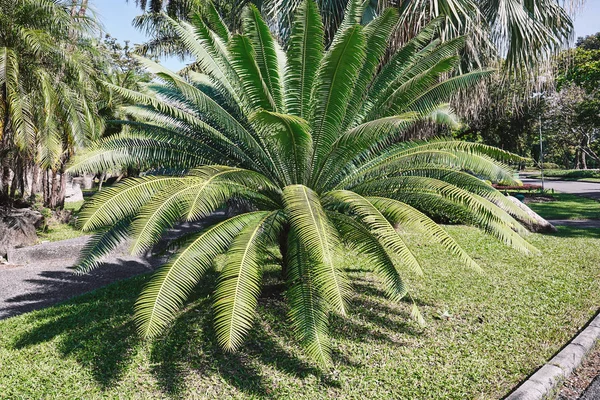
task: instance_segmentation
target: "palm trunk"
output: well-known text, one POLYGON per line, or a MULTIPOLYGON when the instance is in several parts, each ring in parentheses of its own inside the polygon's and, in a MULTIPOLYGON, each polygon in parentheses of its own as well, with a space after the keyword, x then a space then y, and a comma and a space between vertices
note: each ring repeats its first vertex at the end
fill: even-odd
POLYGON ((49 206, 50 196, 50 189, 49 185, 50 175, 49 169, 46 168, 43 172, 42 179, 43 202, 44 206, 49 206))
POLYGON ((15 175, 17 179, 17 181, 19 192, 19 196, 22 200, 25 196, 25 182, 26 170, 24 161, 22 157, 17 158, 17 165, 15 171, 15 175))
POLYGON ((83 0, 81 4, 81 6, 79 10, 78 15, 80 17, 84 17, 86 14, 88 2, 88 0, 83 0))
POLYGON ((35 196, 40 190, 40 167, 37 165, 35 163, 32 167, 32 176, 31 187, 30 198, 33 202, 35 200, 35 196))
POLYGON ((5 198, 9 198, 9 190, 10 186, 9 182, 10 178, 10 169, 8 164, 9 162, 8 157, 4 157, 2 161, 2 180, 3 186, 1 196, 5 198))
POLYGON ((14 171, 12 181, 10 186, 10 190, 9 195, 10 199, 14 199, 16 195, 17 183, 17 171, 14 171))
POLYGON ((50 190, 50 200, 49 204, 50 208, 55 209, 57 206, 59 192, 60 178, 58 172, 59 171, 52 171, 53 175, 52 178, 52 182, 50 190))
POLYGON ((64 170, 64 166, 62 166, 60 170, 60 180, 58 193, 57 200, 57 207, 63 210, 64 206, 66 191, 66 180, 67 180, 65 171, 64 170))

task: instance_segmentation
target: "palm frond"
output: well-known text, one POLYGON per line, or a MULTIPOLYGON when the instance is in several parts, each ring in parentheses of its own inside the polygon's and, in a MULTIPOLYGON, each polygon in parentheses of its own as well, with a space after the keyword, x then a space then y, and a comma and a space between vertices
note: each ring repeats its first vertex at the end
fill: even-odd
POLYGON ((346 299, 348 295, 348 283, 345 275, 334 262, 334 251, 338 244, 338 239, 334 228, 328 219, 316 193, 306 186, 300 185, 291 185, 284 188, 283 193, 284 210, 288 216, 290 224, 306 251, 313 265, 315 283, 321 295, 333 310, 343 315, 346 313, 346 299))
POLYGON ((227 250, 236 236, 246 227, 264 218, 269 212, 260 211, 238 215, 214 225, 201 232, 165 265, 158 270, 144 288, 135 305, 135 321, 141 334, 146 337, 156 336, 163 330, 181 307, 189 294, 207 271, 212 267, 215 257, 227 250))
POLYGON ((275 211, 268 214, 256 222, 247 226, 234 238, 228 251, 225 264, 221 272, 215 293, 214 306, 214 319, 217 341, 226 350, 232 351, 240 346, 247 331, 251 328, 258 297, 260 293, 261 273, 261 265, 267 246, 275 242, 280 228, 279 217, 279 211, 275 211))
POLYGON ((289 114, 304 118, 308 118, 311 94, 318 67, 323 56, 323 25, 317 8, 313 0, 304 0, 295 15, 287 50, 288 58, 287 66, 285 70, 285 85, 286 89, 285 98, 286 109, 289 114))

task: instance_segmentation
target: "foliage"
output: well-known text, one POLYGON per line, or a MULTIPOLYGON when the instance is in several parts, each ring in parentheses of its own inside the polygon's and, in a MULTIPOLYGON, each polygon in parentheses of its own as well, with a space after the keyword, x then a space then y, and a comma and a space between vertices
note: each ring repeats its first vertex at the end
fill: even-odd
POLYGON ((43 179, 45 186, 51 186, 49 190, 44 190, 47 205, 57 207, 57 196, 62 190, 62 174, 59 182, 57 174, 61 172, 70 155, 87 140, 97 138, 103 130, 103 120, 99 117, 97 106, 98 90, 93 61, 98 55, 88 35, 90 31, 90 21, 86 19, 83 12, 74 6, 72 11, 65 3, 49 0, 1 0, 0 6, 0 151, 2 162, 2 189, 4 197, 14 198, 18 187, 20 197, 25 195, 25 177, 29 169, 33 169, 34 181, 43 179), (40 178, 41 171, 50 171, 56 179, 46 173, 40 178), (9 182, 11 171, 15 177, 9 182))
MULTIPOLYGON (((432 19, 442 17, 445 23, 441 28, 443 39, 448 40, 464 35, 469 35, 469 44, 463 53, 471 55, 468 60, 478 66, 481 61, 488 62, 498 57, 504 57, 508 68, 514 70, 534 68, 542 60, 548 60, 550 55, 559 50, 561 46, 567 42, 572 31, 572 22, 566 10, 561 7, 570 3, 553 0, 532 1, 514 0, 507 1, 491 0, 478 1, 468 0, 422 0, 408 1, 387 0, 380 2, 368 1, 362 17, 368 21, 388 8, 398 9, 400 13, 400 25, 393 38, 399 43, 404 43, 415 35, 432 19)), ((287 37, 291 28, 291 17, 300 3, 293 0, 274 0, 263 3, 263 12, 271 18, 274 25, 278 27, 282 37, 287 37)), ((347 1, 342 0, 318 0, 318 5, 321 10, 328 35, 331 39, 344 18, 344 12, 347 1)))
POLYGON ((600 32, 595 34, 594 34, 583 37, 578 37, 576 43, 576 47, 586 50, 600 50, 600 32))
POLYGON ((208 28, 199 16, 190 23, 169 21, 204 72, 178 75, 149 60, 139 59, 153 71, 157 79, 138 92, 112 85, 108 86, 137 105, 126 109, 136 122, 127 122, 128 132, 106 138, 71 166, 72 171, 118 168, 134 164, 143 169, 155 168, 163 175, 148 174, 100 192, 80 213, 83 230, 102 230, 89 245, 78 268, 86 272, 124 236, 133 236, 132 253, 140 254, 150 250, 168 228, 181 221, 199 221, 228 205, 228 216, 220 221, 207 222, 201 230, 179 243, 179 251, 151 280, 136 303, 136 320, 140 333, 149 338, 162 332, 219 255, 226 253, 213 299, 215 333, 219 344, 226 350, 237 350, 253 324, 262 279, 263 265, 271 247, 278 244, 292 330, 309 355, 322 364, 329 364, 331 351, 328 329, 330 313, 347 316, 350 278, 335 260, 344 241, 367 256, 374 273, 380 277, 391 299, 400 300, 410 290, 404 272, 423 273, 421 263, 397 228, 425 233, 474 270, 480 268, 448 234, 425 214, 463 217, 512 247, 528 253, 536 250, 519 235, 525 231, 513 217, 530 218, 495 189, 471 174, 497 181, 513 181, 511 171, 493 158, 511 161, 521 158, 488 146, 449 140, 425 142, 398 142, 406 130, 422 119, 455 126, 454 116, 444 103, 457 89, 465 89, 492 72, 486 69, 444 79, 458 64, 463 38, 441 43, 433 38, 437 20, 379 68, 398 16, 391 9, 365 26, 355 23, 362 13, 360 2, 349 4, 347 19, 326 51, 323 44, 324 29, 314 1, 305 1, 296 16, 287 52, 282 51, 255 7, 245 9, 243 34, 233 34, 222 23, 218 32, 208 28))
POLYGON ((561 54, 557 61, 557 83, 559 88, 563 85, 574 84, 585 89, 589 92, 597 91, 600 84, 600 49, 587 49, 583 47, 579 47, 565 51, 561 54))
MULTIPOLYGON (((350 301, 354 311, 347 318, 331 317, 334 371, 327 373, 317 370, 297 347, 285 319, 286 301, 273 293, 278 289, 278 265, 265 265, 265 287, 258 301, 257 322, 238 354, 226 354, 218 349, 211 324, 211 293, 214 288, 214 275, 207 276, 195 291, 193 300, 163 340, 146 344, 137 337, 131 311, 139 292, 151 277, 146 275, 124 280, 60 304, 0 321, 0 365, 12 367, 0 369, 0 398, 152 398, 273 399, 384 398, 458 400, 479 398, 500 399, 548 360, 592 318, 600 301, 598 278, 600 259, 600 230, 560 227, 557 235, 531 234, 531 242, 542 250, 544 257, 529 257, 507 252, 501 244, 469 227, 451 226, 445 228, 476 256, 487 272, 483 277, 460 267, 460 262, 420 234, 410 236, 428 273, 426 281, 415 280, 414 292, 427 324, 424 328, 407 318, 412 306, 406 302, 395 303, 382 295, 385 288, 370 270, 368 256, 347 250, 340 258, 341 266, 350 273, 357 288, 350 301), (446 311, 450 318, 438 318, 446 311)), ((54 277, 39 277, 47 299, 63 288, 54 277)), ((69 277, 79 284, 99 280, 98 275, 69 277)), ((11 302, 7 307, 16 311, 21 303, 11 302)))
POLYGON ((599 150, 600 120, 598 116, 600 112, 600 97, 595 93, 589 94, 582 88, 573 84, 563 85, 559 91, 551 95, 546 102, 545 112, 542 117, 542 128, 546 138, 547 160, 554 160, 567 168, 571 167, 587 169, 591 165, 600 166, 599 150))
POLYGON ((548 177, 557 177, 569 180, 575 180, 585 178, 600 178, 600 170, 596 169, 580 170, 582 169, 568 170, 561 169, 555 170, 550 169, 544 171, 544 175, 548 177))

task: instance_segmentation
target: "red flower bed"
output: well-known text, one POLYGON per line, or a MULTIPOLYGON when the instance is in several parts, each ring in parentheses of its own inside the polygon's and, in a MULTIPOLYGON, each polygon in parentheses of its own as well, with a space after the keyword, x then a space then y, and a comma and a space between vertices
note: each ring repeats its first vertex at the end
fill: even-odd
POLYGON ((498 190, 527 190, 529 191, 538 190, 542 189, 540 185, 530 184, 524 184, 520 186, 501 185, 497 184, 493 184, 493 187, 497 189, 498 190))

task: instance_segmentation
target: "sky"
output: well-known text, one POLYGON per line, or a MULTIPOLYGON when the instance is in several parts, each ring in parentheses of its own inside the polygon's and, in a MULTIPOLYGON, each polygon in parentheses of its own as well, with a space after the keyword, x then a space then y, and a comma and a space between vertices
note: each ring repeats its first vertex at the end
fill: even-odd
MULTIPOLYGON (((104 27, 105 31, 109 33, 120 41, 129 40, 131 44, 141 43, 145 41, 145 36, 134 28, 131 23, 134 17, 140 14, 140 11, 135 4, 135 0, 129 0, 129 4, 124 0, 90 0, 91 5, 90 7, 97 15, 104 27)), ((575 37, 583 36, 595 33, 600 31, 600 0, 587 0, 585 5, 575 17, 575 37)), ((165 66, 172 69, 178 69, 182 67, 183 63, 175 58, 162 61, 165 66)))

